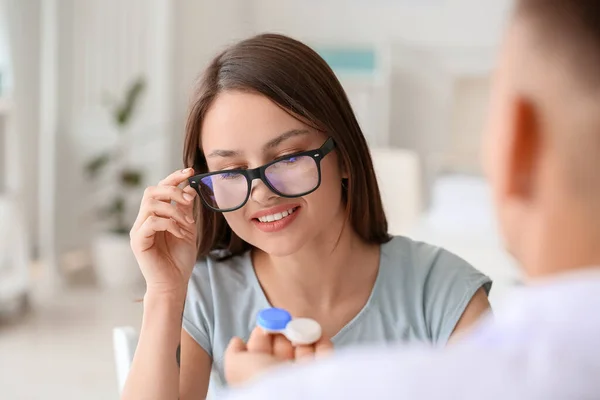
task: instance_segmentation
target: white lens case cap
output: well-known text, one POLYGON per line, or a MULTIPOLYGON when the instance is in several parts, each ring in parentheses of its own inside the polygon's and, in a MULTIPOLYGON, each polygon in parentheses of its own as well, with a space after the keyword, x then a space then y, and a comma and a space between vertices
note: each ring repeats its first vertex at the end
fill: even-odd
POLYGON ((298 318, 296 319, 292 319, 286 326, 284 334, 293 345, 310 345, 315 343, 322 337, 322 328, 318 322, 309 318, 298 318))

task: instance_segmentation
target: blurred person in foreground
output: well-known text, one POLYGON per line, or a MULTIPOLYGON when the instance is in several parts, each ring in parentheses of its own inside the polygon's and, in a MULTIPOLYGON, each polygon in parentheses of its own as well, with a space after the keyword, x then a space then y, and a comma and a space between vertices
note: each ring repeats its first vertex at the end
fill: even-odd
POLYGON ((519 0, 516 6, 503 46, 494 86, 486 143, 485 164, 492 186, 500 224, 507 248, 520 262, 527 278, 527 286, 517 291, 511 300, 456 344, 443 349, 404 347, 367 348, 339 353, 327 359, 298 366, 272 368, 280 364, 267 352, 249 352, 241 340, 233 340, 226 354, 225 371, 237 381, 252 379, 268 369, 265 378, 231 393, 229 399, 332 399, 336 398, 393 399, 600 399, 600 200, 600 2, 596 0, 519 0))

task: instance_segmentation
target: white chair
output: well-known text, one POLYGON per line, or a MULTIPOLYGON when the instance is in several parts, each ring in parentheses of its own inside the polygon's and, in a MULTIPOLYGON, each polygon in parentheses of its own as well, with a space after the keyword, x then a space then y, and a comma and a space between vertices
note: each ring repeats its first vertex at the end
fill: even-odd
POLYGON ((30 288, 30 267, 29 246, 26 228, 26 222, 17 198, 4 194, 0 194, 0 312, 5 312, 9 314, 18 313, 26 306, 30 288))
POLYGON ((116 366, 117 378, 119 389, 119 393, 121 393, 124 387, 133 359, 139 338, 139 335, 135 328, 128 326, 118 327, 113 328, 113 340, 114 354, 116 366))

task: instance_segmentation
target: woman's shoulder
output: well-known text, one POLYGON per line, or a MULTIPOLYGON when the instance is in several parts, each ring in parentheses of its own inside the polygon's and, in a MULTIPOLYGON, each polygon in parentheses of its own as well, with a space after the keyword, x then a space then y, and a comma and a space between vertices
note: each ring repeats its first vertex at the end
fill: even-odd
POLYGON ((391 240, 386 243, 382 244, 381 249, 382 264, 389 264, 395 268, 425 270, 431 269, 432 267, 441 265, 450 268, 463 265, 470 265, 457 255, 441 247, 424 242, 414 240, 404 236, 392 236, 391 240))
POLYGON ((418 321, 422 321, 429 339, 436 343, 445 343, 454 329, 457 322, 476 291, 482 287, 488 295, 492 284, 492 280, 459 256, 443 248, 401 236, 397 236, 382 246, 381 267, 385 276, 383 281, 388 293, 397 293, 396 296, 402 296, 399 300, 413 308, 414 313, 419 315, 418 321))
POLYGON ((197 261, 192 272, 190 283, 194 283, 204 286, 224 285, 246 283, 252 278, 253 270, 250 252, 246 252, 239 255, 224 257, 222 253, 214 253, 197 261))
POLYGON ((382 245, 381 252, 381 265, 388 273, 405 279, 409 278, 418 281, 425 285, 441 286, 453 280, 457 280, 467 282, 486 283, 491 280, 469 263, 459 256, 441 247, 418 241, 402 236, 394 236, 390 241, 382 245))
POLYGON ((256 297, 259 286, 253 269, 250 252, 226 258, 219 257, 213 254, 197 261, 189 281, 186 299, 186 308, 189 313, 198 314, 208 318, 223 312, 234 312, 241 304, 245 304, 251 299, 256 297))
POLYGON ((248 324, 240 314, 241 310, 255 299, 258 285, 254 284, 252 277, 254 273, 249 252, 241 255, 225 258, 214 255, 199 260, 194 267, 188 286, 183 318, 183 327, 211 357, 221 354, 231 336, 240 334, 248 324))

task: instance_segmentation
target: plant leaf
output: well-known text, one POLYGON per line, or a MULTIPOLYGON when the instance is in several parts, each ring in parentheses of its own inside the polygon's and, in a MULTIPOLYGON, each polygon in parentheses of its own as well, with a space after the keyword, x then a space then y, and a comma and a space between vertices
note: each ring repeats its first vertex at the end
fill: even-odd
POLYGON ((88 176, 93 179, 98 175, 103 168, 107 165, 111 158, 110 153, 103 153, 91 159, 85 166, 85 170, 88 176))
POLYGON ((116 216, 124 212, 125 208, 125 204, 124 197, 117 197, 108 205, 100 210, 100 216, 107 218, 116 216))
POLYGON ((134 113, 137 104, 141 96, 144 91, 146 85, 145 80, 142 76, 133 82, 128 89, 126 93, 125 99, 122 105, 117 108, 115 115, 116 122, 119 126, 123 126, 127 125, 130 121, 134 113))
POLYGON ((131 169, 124 169, 121 174, 121 181, 123 185, 130 188, 134 188, 140 186, 142 182, 143 176, 143 172, 139 170, 131 169))

